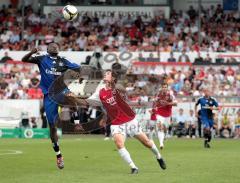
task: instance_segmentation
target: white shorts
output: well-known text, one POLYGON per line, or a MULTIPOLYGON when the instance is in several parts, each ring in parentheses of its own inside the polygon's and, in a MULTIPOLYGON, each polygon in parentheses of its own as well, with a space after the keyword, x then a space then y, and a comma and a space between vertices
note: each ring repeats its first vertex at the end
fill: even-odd
POLYGON ((149 120, 148 127, 151 128, 155 128, 156 126, 157 121, 155 120, 149 120))
POLYGON ((142 133, 142 128, 136 118, 133 119, 133 120, 123 124, 119 125, 111 125, 111 133, 113 137, 115 133, 116 134, 120 134, 119 133, 123 135, 124 135, 125 139, 128 136, 132 137, 136 135, 138 135, 142 133))
POLYGON ((165 127, 169 127, 170 125, 171 117, 165 117, 158 115, 157 116, 157 125, 159 123, 165 126, 165 127))

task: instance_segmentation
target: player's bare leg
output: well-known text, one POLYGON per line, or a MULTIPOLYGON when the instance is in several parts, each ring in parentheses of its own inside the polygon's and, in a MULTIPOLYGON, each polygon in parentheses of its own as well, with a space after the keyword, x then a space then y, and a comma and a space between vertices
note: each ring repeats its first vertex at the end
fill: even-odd
POLYGON ((146 147, 150 149, 151 149, 151 150, 154 154, 156 157, 159 164, 162 169, 166 169, 166 165, 161 155, 154 142, 147 137, 145 133, 141 133, 135 136, 135 138, 136 138, 146 147))
POLYGON ((163 149, 164 148, 164 144, 163 141, 164 143, 164 139, 165 133, 164 135, 165 128, 163 124, 161 123, 163 122, 159 122, 157 125, 157 134, 160 146, 160 149, 163 149))
POLYGON ((128 163, 128 164, 131 168, 131 174, 136 174, 138 173, 138 169, 131 158, 130 154, 129 153, 125 147, 125 138, 123 134, 117 133, 113 135, 113 138, 116 146, 120 155, 124 161, 128 163))
POLYGON ((53 146, 53 148, 56 154, 57 160, 57 165, 59 169, 63 169, 64 168, 64 164, 63 157, 60 151, 58 140, 57 131, 57 127, 54 125, 50 125, 50 136, 53 146))

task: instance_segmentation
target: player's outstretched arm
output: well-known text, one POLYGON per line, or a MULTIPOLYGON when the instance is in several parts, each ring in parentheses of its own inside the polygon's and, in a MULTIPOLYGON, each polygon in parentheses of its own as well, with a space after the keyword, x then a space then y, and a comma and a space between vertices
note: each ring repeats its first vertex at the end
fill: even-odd
POLYGON ((64 96, 66 96, 66 100, 68 105, 77 106, 87 107, 89 104, 86 99, 81 99, 79 98, 74 94, 70 92, 71 93, 68 93, 64 96))
POLYGON ((29 53, 25 55, 22 59, 23 62, 32 62, 32 60, 30 59, 32 55, 38 52, 38 49, 37 48, 33 48, 29 53))

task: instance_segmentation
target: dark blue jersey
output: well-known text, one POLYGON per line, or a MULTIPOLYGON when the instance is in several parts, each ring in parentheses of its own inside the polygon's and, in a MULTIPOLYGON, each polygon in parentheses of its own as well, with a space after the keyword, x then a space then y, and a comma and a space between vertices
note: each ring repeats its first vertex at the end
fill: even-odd
POLYGON ((200 104, 201 108, 200 112, 201 116, 201 117, 206 118, 212 119, 213 118, 213 114, 212 110, 207 108, 208 107, 214 107, 212 106, 218 107, 218 103, 215 98, 211 97, 205 98, 207 97, 201 97, 197 100, 196 105, 196 106, 200 104))
POLYGON ((38 65, 41 77, 40 88, 41 88, 43 93, 46 94, 48 93, 48 90, 51 85, 55 79, 67 70, 69 69, 76 70, 80 69, 80 66, 74 63, 72 63, 64 58, 59 56, 53 57, 49 55, 44 55, 40 56, 32 57, 28 60, 28 62, 37 64, 38 65))

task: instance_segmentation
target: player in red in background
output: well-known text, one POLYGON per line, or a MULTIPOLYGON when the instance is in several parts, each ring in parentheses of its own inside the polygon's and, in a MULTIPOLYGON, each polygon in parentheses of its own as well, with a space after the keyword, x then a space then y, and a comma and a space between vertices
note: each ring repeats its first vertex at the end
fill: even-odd
POLYGON ((165 163, 158 150, 156 146, 142 131, 141 127, 136 119, 136 116, 134 112, 131 108, 127 103, 123 92, 116 88, 115 85, 117 81, 117 74, 109 69, 104 75, 103 81, 104 79, 105 86, 98 91, 95 92, 92 96, 87 99, 79 99, 71 94, 66 95, 70 101, 76 105, 83 105, 102 106, 105 110, 108 116, 111 121, 111 132, 115 143, 119 153, 123 160, 127 162, 131 168, 131 174, 138 174, 138 169, 131 158, 130 154, 125 147, 125 140, 127 136, 133 137, 137 138, 140 142, 152 151, 156 157, 159 164, 162 169, 166 169, 165 163))
POLYGON ((163 149, 164 145, 163 143, 165 134, 163 133, 167 132, 168 128, 170 124, 172 112, 172 106, 176 106, 177 104, 175 97, 168 88, 168 84, 167 83, 163 83, 161 86, 160 90, 156 97, 154 103, 153 101, 153 106, 152 113, 154 113, 156 114, 157 122, 157 134, 159 141, 160 145, 160 149, 163 149))

